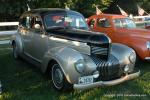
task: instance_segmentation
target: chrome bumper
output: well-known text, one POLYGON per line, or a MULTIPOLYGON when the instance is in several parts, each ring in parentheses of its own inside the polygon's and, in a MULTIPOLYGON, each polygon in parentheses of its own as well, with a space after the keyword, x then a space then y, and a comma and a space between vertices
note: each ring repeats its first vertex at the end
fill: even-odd
POLYGON ((150 60, 150 57, 145 57, 145 60, 150 60))
POLYGON ((130 74, 128 74, 121 78, 115 80, 109 81, 101 81, 89 84, 75 84, 73 85, 74 89, 81 90, 83 90, 97 87, 104 86, 109 86, 116 85, 128 80, 131 80, 138 77, 140 75, 140 71, 138 71, 138 72, 130 74))

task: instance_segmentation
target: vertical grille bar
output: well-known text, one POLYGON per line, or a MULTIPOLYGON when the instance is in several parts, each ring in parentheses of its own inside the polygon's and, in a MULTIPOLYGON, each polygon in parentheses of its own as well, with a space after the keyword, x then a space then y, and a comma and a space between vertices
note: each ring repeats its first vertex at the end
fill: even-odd
POLYGON ((99 71, 100 75, 100 80, 110 80, 120 76, 122 76, 120 75, 124 73, 123 70, 119 70, 122 69, 124 69, 124 67, 120 66, 118 59, 116 58, 112 55, 110 55, 110 57, 108 61, 106 61, 96 57, 97 56, 91 56, 92 60, 94 61, 97 66, 97 70, 99 71))
POLYGON ((90 48, 91 46, 91 55, 94 55, 98 57, 99 58, 103 59, 104 60, 108 60, 109 56, 109 53, 110 49, 109 51, 110 47, 109 45, 111 44, 107 43, 104 43, 106 44, 91 44, 90 48))

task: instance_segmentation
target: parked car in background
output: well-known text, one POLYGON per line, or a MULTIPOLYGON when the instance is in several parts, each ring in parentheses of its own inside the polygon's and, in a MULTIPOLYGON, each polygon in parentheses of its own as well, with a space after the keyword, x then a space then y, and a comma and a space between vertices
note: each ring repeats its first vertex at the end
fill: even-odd
POLYGON ((32 63, 40 68, 43 73, 48 72, 49 77, 52 79, 53 86, 58 90, 65 90, 73 87, 75 89, 87 89, 96 87, 101 86, 106 86, 115 85, 123 82, 129 80, 133 79, 139 76, 140 71, 135 72, 134 67, 136 56, 134 50, 124 45, 116 43, 112 44, 110 39, 102 33, 98 32, 99 33, 88 31, 88 26, 85 21, 83 16, 79 13, 74 11, 55 8, 51 9, 37 9, 25 12, 20 18, 19 22, 18 31, 12 38, 13 55, 15 59, 16 58, 21 57, 32 63))
POLYGON ((150 24, 146 24, 145 27, 145 29, 150 29, 150 24))
POLYGON ((150 17, 146 18, 145 17, 146 24, 145 22, 145 27, 146 29, 150 29, 150 17))
POLYGON ((94 15, 90 17, 89 17, 87 22, 92 31, 98 32, 102 32, 108 35, 111 39, 113 43, 121 43, 126 45, 134 49, 138 57, 142 59, 143 60, 150 60, 150 30, 136 28, 136 26, 134 22, 129 18, 121 15, 106 14, 102 14, 100 15, 94 15))

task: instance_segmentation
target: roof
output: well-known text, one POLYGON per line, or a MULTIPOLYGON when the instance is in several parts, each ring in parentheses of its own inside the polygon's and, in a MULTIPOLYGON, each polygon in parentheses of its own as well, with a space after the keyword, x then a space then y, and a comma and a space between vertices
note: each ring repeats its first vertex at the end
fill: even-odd
POLYGON ((71 12, 79 14, 81 14, 75 11, 65 9, 59 8, 40 8, 38 9, 31 9, 31 11, 27 11, 24 13, 34 13, 42 15, 48 13, 56 13, 67 12, 71 12))
POLYGON ((108 18, 114 19, 119 18, 126 18, 126 16, 114 14, 102 14, 98 15, 93 15, 96 16, 100 16, 103 17, 101 16, 108 18))

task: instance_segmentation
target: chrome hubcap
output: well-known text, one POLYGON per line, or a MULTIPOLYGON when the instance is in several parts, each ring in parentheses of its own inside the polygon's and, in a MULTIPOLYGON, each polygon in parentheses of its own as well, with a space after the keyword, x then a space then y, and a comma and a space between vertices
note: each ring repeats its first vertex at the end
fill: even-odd
POLYGON ((63 79, 63 76, 60 69, 56 69, 55 74, 54 72, 55 75, 54 76, 55 82, 59 84, 62 83, 63 79))
POLYGON ((56 65, 53 65, 52 72, 52 80, 54 85, 57 89, 61 89, 63 86, 63 73, 58 64, 54 64, 56 65))

